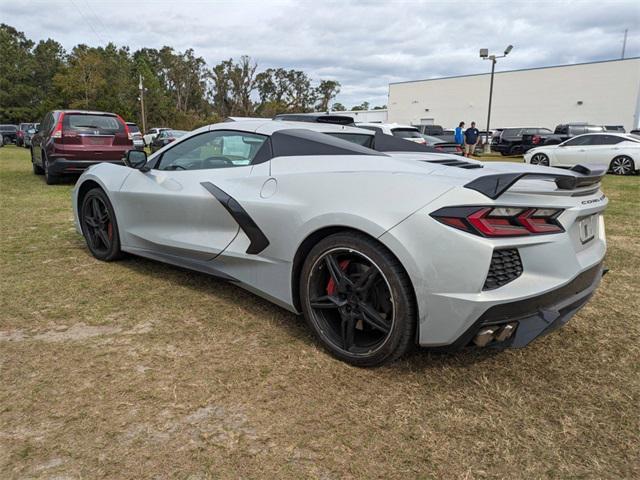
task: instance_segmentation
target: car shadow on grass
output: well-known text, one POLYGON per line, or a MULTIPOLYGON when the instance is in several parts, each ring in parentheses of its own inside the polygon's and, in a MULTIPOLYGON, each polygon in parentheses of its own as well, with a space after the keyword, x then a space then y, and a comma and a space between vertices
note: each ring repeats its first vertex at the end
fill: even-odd
MULTIPOLYGON (((313 345, 323 351, 323 348, 310 331, 301 315, 297 315, 266 300, 234 284, 210 275, 132 255, 128 255, 117 264, 143 275, 161 276, 165 280, 198 293, 214 295, 220 301, 239 307, 257 318, 264 317, 277 320, 277 328, 281 329, 290 339, 301 343, 300 348, 307 348, 313 345)), ((452 351, 424 348, 416 346, 400 360, 383 368, 392 370, 396 373, 413 372, 417 369, 424 370, 446 368, 464 368, 483 362, 500 354, 501 350, 492 348, 476 348, 470 347, 452 351)))

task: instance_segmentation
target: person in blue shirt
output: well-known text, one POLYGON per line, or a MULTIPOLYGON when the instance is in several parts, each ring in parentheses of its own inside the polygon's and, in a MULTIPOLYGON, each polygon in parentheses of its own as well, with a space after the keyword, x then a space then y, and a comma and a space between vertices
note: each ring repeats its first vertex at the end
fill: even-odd
POLYGON ((475 122, 472 122, 470 127, 464 133, 464 153, 466 157, 468 157, 473 154, 478 143, 480 134, 476 126, 475 122))
POLYGON ((460 145, 464 152, 464 128, 465 124, 464 122, 460 122, 458 127, 455 129, 455 133, 454 140, 456 144, 460 145))

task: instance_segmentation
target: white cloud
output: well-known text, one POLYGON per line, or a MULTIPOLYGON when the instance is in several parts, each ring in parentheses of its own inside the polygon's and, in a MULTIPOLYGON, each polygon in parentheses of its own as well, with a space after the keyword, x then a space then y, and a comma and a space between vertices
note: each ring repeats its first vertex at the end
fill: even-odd
POLYGON ((486 47, 499 52, 508 44, 516 46, 510 56, 497 66, 501 70, 619 58, 624 28, 629 28, 627 56, 640 56, 640 3, 636 1, 484 1, 469 2, 300 0, 292 1, 114 1, 71 0, 66 2, 20 2, 0 0, 0 8, 2 22, 12 25, 34 40, 50 37, 60 41, 68 50, 78 43, 97 45, 110 41, 132 48, 171 46, 181 51, 191 47, 211 65, 228 58, 248 54, 263 68, 278 66, 305 70, 313 79, 334 78, 343 85, 339 101, 350 107, 365 100, 374 105, 386 103, 388 82, 484 72, 489 65, 478 58, 478 48, 486 47))

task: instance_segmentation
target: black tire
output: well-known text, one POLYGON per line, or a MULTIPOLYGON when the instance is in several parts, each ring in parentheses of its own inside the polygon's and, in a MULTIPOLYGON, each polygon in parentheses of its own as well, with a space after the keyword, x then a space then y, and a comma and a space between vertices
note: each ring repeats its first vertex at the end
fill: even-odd
POLYGON ((359 367, 373 367, 394 361, 406 353, 414 344, 416 329, 416 309, 413 291, 409 278, 399 261, 383 246, 366 235, 352 232, 343 232, 326 237, 313 247, 305 260, 300 277, 300 298, 305 320, 320 342, 331 354, 343 361, 359 367))
POLYGON ((51 172, 51 167, 43 151, 42 153, 44 160, 44 167, 43 169, 45 177, 45 182, 49 185, 54 185, 60 183, 60 176, 51 172))
POLYGON ((549 166, 549 159, 547 155, 543 153, 536 153, 531 156, 530 164, 534 165, 538 165, 549 166))
POLYGON ((122 252, 120 248, 119 231, 114 211, 112 206, 107 196, 101 188, 95 188, 86 193, 79 207, 79 217, 82 230, 84 236, 88 247, 93 256, 98 259, 104 261, 112 261, 122 257, 122 252))
POLYGON ((507 152, 503 151, 502 151, 499 153, 503 156, 507 156, 508 154, 507 152))
POLYGON ((42 175, 44 174, 44 170, 40 166, 35 163, 35 160, 33 154, 33 150, 31 149, 30 151, 31 155, 31 159, 33 171, 34 174, 38 175, 42 175))
POLYGON ((631 157, 624 155, 615 157, 610 164, 610 172, 616 175, 630 175, 634 173, 635 169, 635 165, 633 160, 631 157))
POLYGON ((522 150, 522 147, 520 146, 514 145, 508 148, 508 156, 512 156, 520 154, 522 150))

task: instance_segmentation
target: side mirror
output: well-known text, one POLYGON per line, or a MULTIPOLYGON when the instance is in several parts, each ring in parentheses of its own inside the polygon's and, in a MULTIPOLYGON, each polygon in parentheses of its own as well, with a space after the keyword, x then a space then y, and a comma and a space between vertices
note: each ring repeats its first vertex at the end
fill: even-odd
POLYGON ((139 150, 128 150, 124 161, 125 165, 131 168, 137 169, 143 171, 146 165, 147 161, 147 155, 145 151, 139 150))

